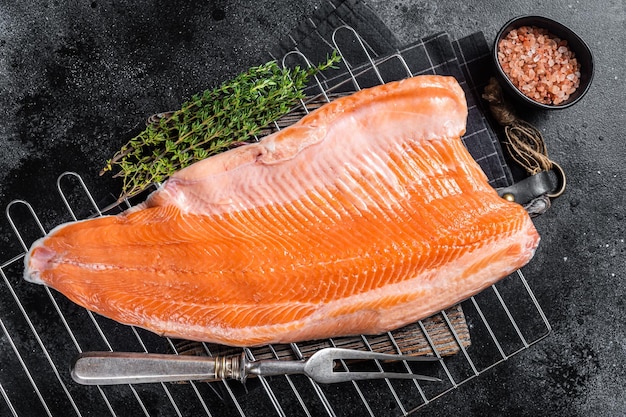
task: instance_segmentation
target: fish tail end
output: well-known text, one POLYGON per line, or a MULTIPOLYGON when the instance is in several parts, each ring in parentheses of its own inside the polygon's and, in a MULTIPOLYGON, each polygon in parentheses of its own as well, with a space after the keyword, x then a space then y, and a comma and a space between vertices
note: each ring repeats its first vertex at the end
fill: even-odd
POLYGON ((40 239, 34 243, 31 248, 25 256, 24 261, 24 273, 23 278, 28 282, 38 284, 46 284, 41 277, 41 272, 49 268, 56 255, 56 252, 50 249, 43 244, 43 240, 40 239))

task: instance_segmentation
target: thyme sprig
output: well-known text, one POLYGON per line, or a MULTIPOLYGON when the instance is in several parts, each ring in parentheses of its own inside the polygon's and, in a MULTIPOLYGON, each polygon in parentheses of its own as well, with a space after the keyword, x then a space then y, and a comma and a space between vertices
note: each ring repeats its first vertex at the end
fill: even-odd
POLYGON ((291 69, 279 67, 275 61, 253 67, 217 88, 194 95, 176 111, 149 124, 146 129, 131 139, 107 162, 100 175, 117 168, 118 172, 114 176, 123 178, 121 199, 135 195, 154 183, 163 181, 180 169, 249 140, 270 123, 287 114, 304 95, 304 90, 310 77, 335 65, 341 58, 334 52, 326 61, 317 66, 304 69, 297 67, 291 69))

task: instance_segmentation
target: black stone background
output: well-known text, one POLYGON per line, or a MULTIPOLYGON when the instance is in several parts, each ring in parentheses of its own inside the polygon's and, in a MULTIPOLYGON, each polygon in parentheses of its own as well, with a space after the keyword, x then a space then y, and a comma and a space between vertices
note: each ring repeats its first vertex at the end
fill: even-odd
MULTIPOLYGON (((417 415, 626 416, 625 366, 626 346, 624 295, 625 290, 624 195, 625 122, 624 97, 625 28, 626 6, 624 0, 594 1, 471 1, 369 0, 369 4, 401 42, 407 43, 435 32, 446 31, 455 39, 482 30, 490 43, 501 25, 512 17, 524 14, 542 14, 572 27, 592 47, 596 61, 596 75, 590 93, 575 107, 556 112, 536 112, 525 115, 544 132, 551 157, 562 165, 568 175, 568 190, 536 223, 542 238, 541 247, 525 272, 554 330, 549 338, 431 404, 417 415)), ((98 200, 110 200, 120 184, 107 177, 97 177, 104 160, 139 129, 149 114, 175 108, 192 94, 225 81, 247 67, 267 61, 267 50, 322 4, 318 1, 103 1, 38 1, 0 2, 0 200, 2 206, 19 197, 31 202, 47 228, 57 224, 63 208, 54 188, 57 175, 69 169, 81 174, 98 200)), ((5 218, 0 219, 1 259, 6 260, 22 251, 5 218)))

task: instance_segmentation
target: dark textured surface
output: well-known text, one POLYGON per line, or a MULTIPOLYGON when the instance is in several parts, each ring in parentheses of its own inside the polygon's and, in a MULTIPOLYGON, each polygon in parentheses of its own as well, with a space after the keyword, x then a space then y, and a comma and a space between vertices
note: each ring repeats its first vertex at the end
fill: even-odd
MULTIPOLYGON (((596 58, 596 75, 590 93, 576 106, 562 111, 523 114, 544 132, 550 154, 568 173, 568 192, 535 222, 542 237, 540 248, 525 272, 554 330, 550 337, 422 409, 419 415, 617 416, 626 414, 626 372, 623 361, 626 356, 625 264, 624 193, 626 147, 622 136, 626 120, 624 79, 626 6, 623 0, 599 2, 587 1, 395 1, 369 0, 370 4, 402 44, 445 30, 455 39, 483 30, 489 43, 506 20, 521 14, 542 14, 568 25, 590 44, 596 58)), ((0 3, 0 195, 2 207, 17 197, 31 202, 48 228, 59 222, 60 203, 55 190, 56 176, 67 169, 80 173, 99 199, 106 199, 120 186, 115 180, 97 177, 103 161, 140 127, 149 114, 174 108, 195 92, 213 86, 249 66, 267 61, 268 53, 284 35, 322 4, 317 1, 195 2, 97 1, 21 1, 0 3)), ((5 219, 0 224, 1 261, 22 252, 5 219)), ((37 300, 30 300, 28 308, 37 309, 37 300)), ((3 315, 19 317, 19 313, 2 311, 3 315)), ((12 393, 29 387, 23 386, 10 388, 12 393)), ((3 338, 1 351, 10 350, 3 338)))

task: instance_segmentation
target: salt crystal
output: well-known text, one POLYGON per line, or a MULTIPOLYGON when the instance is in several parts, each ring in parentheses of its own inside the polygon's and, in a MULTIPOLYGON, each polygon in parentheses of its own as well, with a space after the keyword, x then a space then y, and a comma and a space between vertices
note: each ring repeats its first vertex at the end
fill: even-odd
POLYGON ((523 93, 539 102, 557 104, 568 99, 580 82, 580 67, 572 52, 567 46, 567 42, 556 37, 543 28, 525 26, 513 30, 498 43, 498 59, 503 69, 513 84, 517 86, 523 93))

